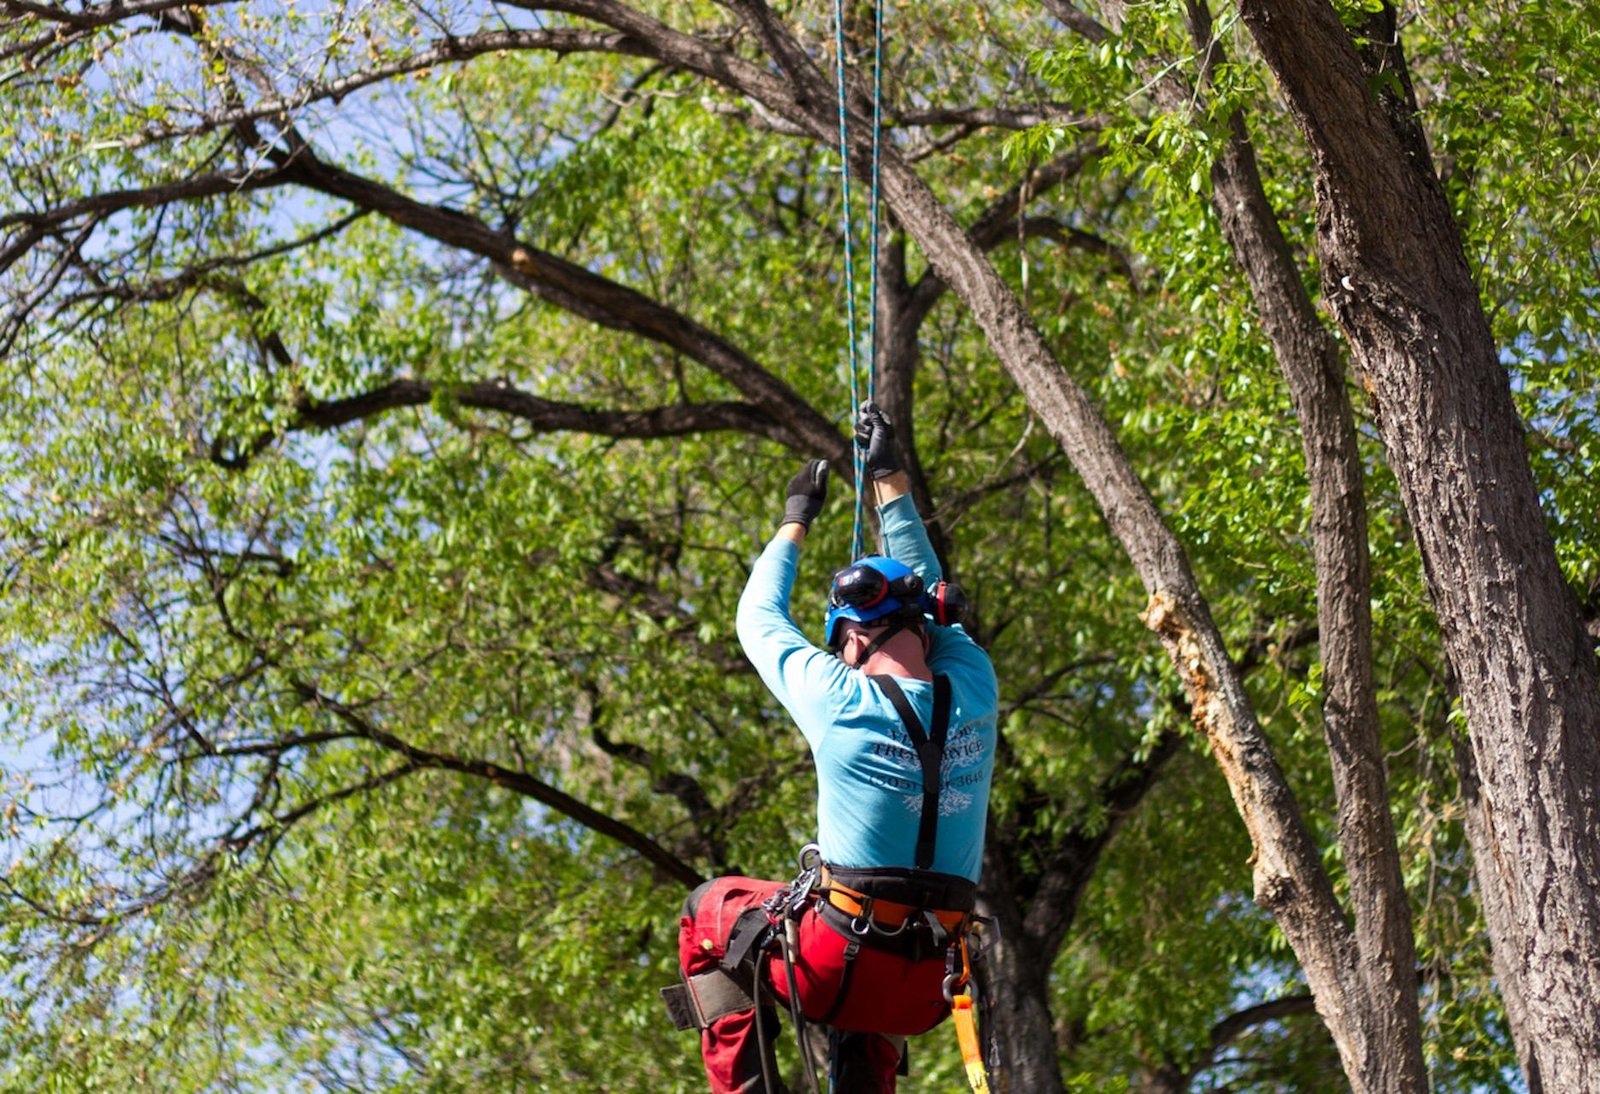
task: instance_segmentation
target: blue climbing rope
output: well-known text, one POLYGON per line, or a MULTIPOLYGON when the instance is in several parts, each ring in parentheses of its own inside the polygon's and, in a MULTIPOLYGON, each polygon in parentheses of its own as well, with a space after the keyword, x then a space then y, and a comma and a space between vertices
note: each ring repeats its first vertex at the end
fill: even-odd
MULTIPOLYGON (((852 210, 843 0, 834 0, 838 108, 845 251, 845 275, 850 413, 852 427, 861 408, 854 261, 854 222, 852 210)), ((875 401, 876 344, 876 313, 878 294, 878 262, 883 29, 883 0, 876 0, 874 7, 874 47, 869 214, 870 261, 869 280, 869 311, 867 319, 867 403, 875 401)), ((865 502, 864 455, 858 446, 854 446, 855 505, 851 560, 864 554, 865 502)))

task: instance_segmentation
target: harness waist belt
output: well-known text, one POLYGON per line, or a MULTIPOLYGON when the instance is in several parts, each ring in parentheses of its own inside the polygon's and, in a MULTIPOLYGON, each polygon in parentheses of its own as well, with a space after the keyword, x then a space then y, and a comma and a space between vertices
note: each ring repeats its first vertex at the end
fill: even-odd
POLYGON ((822 888, 837 888, 860 899, 869 896, 878 902, 890 901, 917 909, 934 908, 966 911, 974 908, 976 903, 976 885, 965 877, 902 867, 845 867, 824 863, 820 879, 822 888))
POLYGON ((834 881, 829 883, 827 898, 829 904, 853 917, 867 917, 883 930, 898 930, 910 918, 922 916, 925 911, 932 915, 947 931, 958 932, 971 919, 970 910, 932 909, 871 897, 866 894, 847 888, 834 881))

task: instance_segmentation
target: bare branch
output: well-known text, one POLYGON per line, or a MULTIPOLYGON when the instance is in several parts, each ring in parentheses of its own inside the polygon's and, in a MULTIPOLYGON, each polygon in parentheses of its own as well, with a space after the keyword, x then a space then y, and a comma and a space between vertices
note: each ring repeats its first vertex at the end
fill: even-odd
MULTIPOLYGON (((327 402, 303 399, 282 432, 332 429, 405 407, 428 406, 440 397, 462 406, 505 413, 540 432, 573 432, 627 439, 655 439, 722 431, 744 432, 787 444, 791 439, 772 417, 751 404, 731 402, 683 403, 636 410, 607 410, 541 398, 504 383, 488 381, 456 385, 409 379, 394 381, 355 396, 327 402)), ((231 448, 228 439, 219 437, 211 443, 213 460, 227 467, 241 468, 272 443, 277 433, 264 433, 241 448, 231 448)))
MULTIPOLYGON (((811 95, 812 88, 799 81, 792 83, 784 75, 744 60, 738 55, 703 38, 687 34, 615 0, 569 0, 546 4, 533 0, 501 0, 509 6, 535 12, 557 12, 579 16, 613 28, 647 45, 652 57, 695 73, 737 94, 750 97, 817 140, 832 141, 834 132, 829 118, 812 107, 828 100, 811 95)), ((811 73, 817 72, 801 52, 799 56, 811 73)), ((729 4, 736 9, 747 5, 729 4)))
POLYGON ((1052 160, 1032 170, 1028 177, 994 200, 969 228, 969 234, 980 248, 988 250, 1015 232, 1015 220, 1024 210, 1025 202, 1036 200, 1073 178, 1106 153, 1096 138, 1091 138, 1052 160))
POLYGON ((79 229, 72 239, 68 240, 42 280, 30 293, 11 310, 0 327, 0 358, 8 354, 20 337, 33 311, 53 293, 68 271, 79 260, 82 248, 92 235, 99 222, 96 217, 79 229))
POLYGON ((605 731, 603 714, 605 707, 597 686, 591 683, 585 687, 589 697, 588 723, 592 742, 604 753, 652 774, 652 791, 676 798, 687 812, 714 866, 721 872, 727 869, 726 846, 719 829, 720 815, 711 802, 699 780, 682 771, 661 771, 661 765, 655 754, 637 743, 617 741, 605 731))
MULTIPOLYGON (((27 229, 22 239, 42 228, 47 232, 85 216, 106 216, 136 208, 151 208, 203 198, 247 193, 281 184, 285 178, 280 170, 265 169, 209 174, 171 183, 135 189, 106 191, 52 208, 0 216, 0 230, 21 226, 27 229)), ((8 269, 27 251, 14 242, 0 253, 0 271, 8 269)))
POLYGON ((1090 16, 1076 7, 1068 0, 1044 0, 1044 5, 1051 14, 1065 25, 1083 37, 1094 43, 1102 42, 1110 36, 1109 30, 1090 16))
POLYGON ((1139 288, 1139 282, 1131 260, 1126 251, 1100 236, 1086 230, 1064 224, 1058 217, 1032 216, 1024 219, 1017 234, 1029 239, 1042 238, 1066 247, 1106 257, 1128 281, 1136 292, 1139 288))
POLYGON ((443 64, 464 62, 488 54, 524 51, 544 51, 560 56, 581 52, 600 52, 618 55, 647 57, 654 56, 643 43, 625 34, 572 29, 508 30, 437 39, 429 48, 324 82, 307 84, 290 95, 271 97, 249 105, 207 113, 189 126, 153 127, 121 143, 130 148, 171 139, 199 135, 251 121, 278 118, 322 100, 337 101, 355 91, 401 76, 425 71, 443 64))
POLYGON ((274 816, 270 822, 249 830, 229 842, 229 850, 238 851, 264 835, 272 834, 280 839, 282 832, 301 820, 326 806, 359 794, 382 788, 431 765, 416 761, 409 761, 359 782, 310 800, 285 813, 274 816))
POLYGON ((74 11, 59 3, 45 3, 32 0, 0 0, 0 9, 18 16, 29 16, 82 30, 106 26, 141 16, 156 16, 172 10, 221 6, 238 0, 113 0, 74 11))
MULTIPOLYGON (((1096 140, 1091 139, 1031 171, 1028 177, 995 199, 968 228, 967 235, 980 250, 987 252, 1015 238, 1016 218, 1021 215, 1027 201, 1035 200, 1073 178, 1105 153, 1096 140)), ((906 305, 908 316, 915 316, 917 324, 930 311, 949 287, 931 268, 913 287, 906 305)))
POLYGON ((1082 127, 1092 121, 1068 103, 1050 103, 1028 110, 999 107, 953 107, 908 111, 892 115, 892 123, 898 128, 945 126, 954 125, 975 129, 992 128, 1023 130, 1050 123, 1082 127))
MULTIPOLYGON (((99 285, 95 289, 78 292, 64 298, 56 314, 75 305, 98 300, 112 300, 128 303, 146 303, 170 300, 202 284, 219 271, 242 268, 263 260, 284 255, 329 240, 370 213, 359 209, 339 218, 327 226, 299 237, 246 254, 217 256, 182 270, 175 274, 139 284, 117 283, 99 285)), ((230 290, 241 290, 243 286, 230 282, 226 287, 230 290)))

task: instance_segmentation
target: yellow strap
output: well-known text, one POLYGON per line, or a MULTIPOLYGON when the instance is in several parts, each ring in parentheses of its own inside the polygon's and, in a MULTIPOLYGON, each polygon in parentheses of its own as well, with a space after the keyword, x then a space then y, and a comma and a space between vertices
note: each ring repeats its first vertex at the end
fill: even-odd
POLYGON ((974 1094, 990 1094, 976 1030, 972 998, 970 994, 963 993, 953 996, 952 1015, 968 1079, 974 1094))

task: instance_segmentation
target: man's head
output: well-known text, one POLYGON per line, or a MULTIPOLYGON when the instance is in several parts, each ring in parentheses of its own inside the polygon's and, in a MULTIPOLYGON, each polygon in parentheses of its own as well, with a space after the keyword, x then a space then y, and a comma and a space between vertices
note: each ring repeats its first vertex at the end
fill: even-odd
POLYGON ((928 638, 921 621, 885 620, 866 625, 848 621, 841 623, 838 630, 839 642, 832 650, 848 667, 861 668, 880 649, 885 649, 902 661, 915 656, 919 647, 924 657, 928 650, 928 638), (911 643, 909 648, 893 644, 898 638, 911 643))
POLYGON ((878 648, 904 630, 922 631, 924 590, 922 579, 907 566, 891 558, 869 554, 836 573, 831 584, 825 630, 828 649, 845 657, 847 663, 860 664, 878 648))

